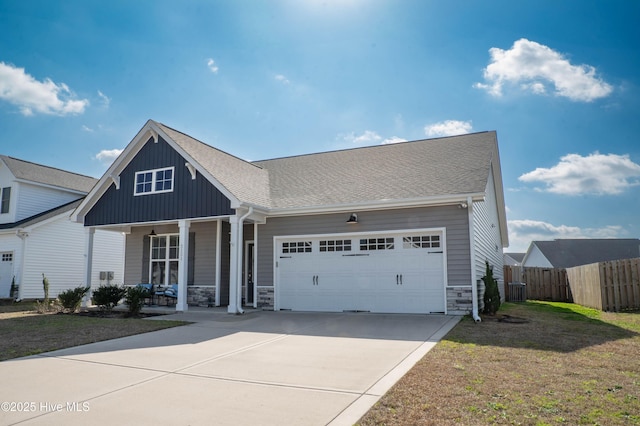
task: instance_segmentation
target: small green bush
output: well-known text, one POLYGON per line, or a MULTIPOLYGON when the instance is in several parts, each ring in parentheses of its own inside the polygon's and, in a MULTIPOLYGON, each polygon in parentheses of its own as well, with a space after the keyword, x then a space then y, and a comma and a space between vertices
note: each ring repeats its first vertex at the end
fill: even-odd
POLYGON ((93 303, 99 307, 101 311, 110 313, 116 305, 117 306, 121 299, 125 297, 126 291, 124 287, 116 285, 102 285, 93 291, 92 297, 93 303))
POLYGON ((128 311, 130 316, 135 316, 139 315, 144 303, 145 298, 149 297, 149 291, 144 288, 136 286, 137 287, 129 287, 126 291, 125 302, 128 306, 128 311))
POLYGON ((87 294, 90 289, 89 287, 80 286, 73 289, 69 289, 62 292, 58 294, 58 299, 62 307, 64 312, 73 313, 78 310, 82 301, 82 298, 87 294))
POLYGON ((10 298, 14 299, 17 297, 18 293, 18 287, 15 283, 15 275, 12 279, 12 281, 10 289, 10 298))
POLYGON ((497 281, 493 275, 493 268, 486 261, 486 272, 482 279, 485 285, 484 302, 484 314, 494 315, 499 309, 501 303, 500 299, 500 295, 497 281))

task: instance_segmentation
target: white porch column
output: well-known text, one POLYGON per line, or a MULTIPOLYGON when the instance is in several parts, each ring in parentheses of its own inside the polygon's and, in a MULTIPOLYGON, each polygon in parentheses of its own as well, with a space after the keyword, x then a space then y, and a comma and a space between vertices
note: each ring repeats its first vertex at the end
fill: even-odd
POLYGON ((215 306, 220 306, 221 279, 221 261, 222 257, 221 253, 222 229, 222 223, 221 219, 217 219, 216 238, 216 253, 215 266, 216 264, 215 273, 215 306))
POLYGON ((188 311, 187 296, 187 287, 189 264, 188 266, 189 256, 189 234, 190 222, 187 220, 179 220, 178 224, 179 228, 179 252, 178 275, 178 295, 176 305, 176 311, 188 311))
MULTIPOLYGON (((86 287, 92 287, 92 269, 95 228, 91 227, 85 227, 85 253, 84 278, 86 287)), ((82 305, 84 308, 88 305, 90 298, 90 294, 88 294, 83 298, 82 305)))
POLYGON ((229 290, 229 298, 228 313, 238 314, 238 282, 241 277, 238 276, 239 261, 238 256, 238 247, 242 245, 241 230, 241 224, 238 216, 236 215, 229 218, 230 226, 231 224, 230 247, 230 267, 229 290))
POLYGON ((258 223, 254 221, 254 240, 252 273, 253 281, 253 307, 256 308, 258 307, 257 300, 258 294, 257 290, 258 278, 257 274, 258 254, 258 223))

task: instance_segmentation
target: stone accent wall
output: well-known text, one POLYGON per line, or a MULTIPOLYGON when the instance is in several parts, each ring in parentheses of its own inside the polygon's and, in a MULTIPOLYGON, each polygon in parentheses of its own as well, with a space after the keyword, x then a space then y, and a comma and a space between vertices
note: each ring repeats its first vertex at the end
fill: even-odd
POLYGON ((189 306, 210 307, 215 306, 215 287, 213 286, 208 287, 198 286, 187 286, 187 302, 189 306))
POLYGON ((258 308, 261 308, 265 310, 274 310, 274 287, 258 287, 258 295, 257 304, 258 308))
POLYGON ((469 314, 472 310, 472 288, 470 287, 447 287, 446 291, 447 303, 447 313, 452 315, 463 314, 469 314))

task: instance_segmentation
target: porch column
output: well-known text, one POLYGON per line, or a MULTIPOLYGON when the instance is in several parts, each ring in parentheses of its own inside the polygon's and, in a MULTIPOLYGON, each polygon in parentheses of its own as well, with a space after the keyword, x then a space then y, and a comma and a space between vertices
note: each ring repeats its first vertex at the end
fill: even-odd
POLYGON ((216 256, 215 263, 216 267, 215 272, 215 306, 220 306, 221 279, 221 261, 222 257, 221 253, 222 229, 222 223, 221 219, 217 219, 216 236, 216 256))
POLYGON ((254 221, 254 239, 253 264, 251 267, 253 268, 252 272, 253 282, 253 307, 257 308, 258 304, 257 303, 258 291, 257 293, 258 278, 257 274, 258 254, 258 223, 254 221))
MULTIPOLYGON (((84 274, 85 286, 91 288, 92 284, 92 268, 95 228, 91 227, 85 227, 85 256, 84 274)), ((90 298, 90 294, 88 294, 83 297, 82 306, 85 307, 89 304, 90 298)))
POLYGON ((179 220, 178 224, 179 228, 179 252, 178 275, 178 295, 176 305, 176 311, 188 311, 187 296, 187 287, 189 264, 188 266, 189 256, 189 235, 190 221, 186 220, 179 220))
POLYGON ((238 272, 239 261, 238 256, 238 247, 242 245, 240 233, 241 226, 239 217, 236 215, 229 218, 230 226, 231 224, 230 247, 230 266, 229 289, 229 298, 228 313, 238 314, 238 288, 237 284, 239 279, 238 272))

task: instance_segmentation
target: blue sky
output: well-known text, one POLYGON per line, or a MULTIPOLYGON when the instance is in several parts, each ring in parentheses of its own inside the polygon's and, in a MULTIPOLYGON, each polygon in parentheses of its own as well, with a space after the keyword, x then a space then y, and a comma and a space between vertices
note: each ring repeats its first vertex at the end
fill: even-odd
POLYGON ((102 173, 150 117, 244 159, 253 160, 488 130, 498 132, 511 245, 507 251, 525 251, 530 241, 558 238, 636 238, 640 236, 640 61, 640 2, 629 0, 528 1, 292 0, 256 1, 26 1, 0 0, 0 153, 97 177, 102 173))

